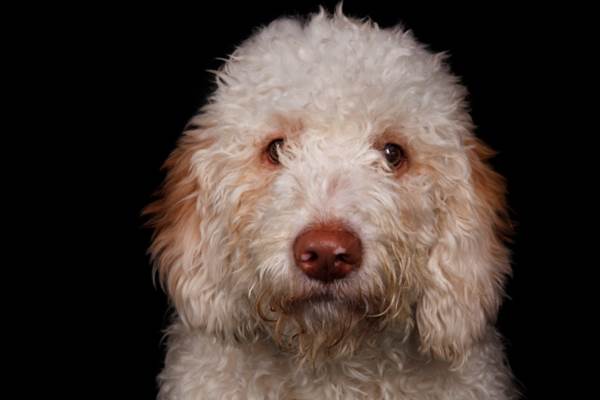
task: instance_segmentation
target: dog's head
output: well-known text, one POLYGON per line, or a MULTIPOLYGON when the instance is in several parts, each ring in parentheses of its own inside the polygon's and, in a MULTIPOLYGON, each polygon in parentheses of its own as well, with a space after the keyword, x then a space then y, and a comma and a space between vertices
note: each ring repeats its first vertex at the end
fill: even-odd
POLYGON ((430 53, 401 28, 386 30, 347 18, 339 11, 332 17, 322 11, 306 22, 289 19, 277 20, 242 44, 216 74, 218 87, 207 105, 191 120, 178 146, 165 164, 168 174, 159 199, 147 207, 155 233, 150 251, 161 278, 184 324, 225 338, 242 340, 266 333, 305 352, 327 347, 351 350, 361 341, 344 340, 388 329, 417 333, 421 351, 449 361, 459 361, 498 313, 504 278, 509 271, 508 255, 501 238, 508 226, 505 213, 503 180, 484 162, 492 153, 473 136, 473 127, 465 105, 465 90, 444 64, 444 55, 430 53))

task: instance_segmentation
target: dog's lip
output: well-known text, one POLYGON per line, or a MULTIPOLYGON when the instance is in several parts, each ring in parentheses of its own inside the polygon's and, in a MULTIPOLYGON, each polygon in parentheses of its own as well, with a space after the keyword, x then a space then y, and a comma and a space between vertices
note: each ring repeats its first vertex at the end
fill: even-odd
POLYGON ((303 293, 295 295, 293 301, 299 303, 319 303, 332 302, 340 299, 338 295, 337 295, 335 290, 332 289, 330 284, 323 284, 318 287, 314 287, 302 292, 303 293))
POLYGON ((305 279, 301 280, 293 291, 295 293, 291 296, 295 303, 317 303, 352 302, 360 301, 361 295, 351 288, 347 280, 337 280, 329 282, 324 282, 311 279, 304 277, 305 279))
POLYGON ((320 293, 316 294, 313 294, 306 297, 305 296, 305 301, 308 302, 322 303, 323 302, 331 302, 337 300, 335 296, 331 293, 320 293))
POLYGON ((331 283, 321 283, 316 287, 312 287, 296 297, 296 301, 306 303, 334 303, 341 302, 345 303, 359 301, 359 299, 352 296, 348 297, 348 295, 335 284, 331 283))

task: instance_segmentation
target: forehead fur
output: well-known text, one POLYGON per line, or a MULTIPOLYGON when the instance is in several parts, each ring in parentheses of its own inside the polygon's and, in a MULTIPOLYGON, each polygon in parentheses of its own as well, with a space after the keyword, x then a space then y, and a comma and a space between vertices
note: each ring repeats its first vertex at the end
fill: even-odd
POLYGON ((382 29, 370 21, 360 21, 344 16, 340 11, 331 16, 322 10, 306 21, 288 18, 276 20, 245 41, 233 54, 217 74, 218 88, 212 99, 213 111, 218 111, 223 122, 252 128, 252 123, 259 127, 269 115, 299 113, 319 123, 329 125, 351 120, 359 124, 374 124, 416 126, 451 123, 457 121, 464 126, 468 117, 464 109, 465 90, 444 64, 444 55, 431 53, 415 40, 412 34, 399 26, 389 29, 382 29))

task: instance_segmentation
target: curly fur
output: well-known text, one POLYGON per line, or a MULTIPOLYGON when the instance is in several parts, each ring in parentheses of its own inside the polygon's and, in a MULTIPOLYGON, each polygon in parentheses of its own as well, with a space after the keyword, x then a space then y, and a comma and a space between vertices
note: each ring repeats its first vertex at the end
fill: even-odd
POLYGON ((160 399, 505 399, 514 397, 510 372, 504 361, 501 341, 493 326, 503 293, 502 287, 510 268, 503 238, 510 226, 505 212, 503 179, 485 163, 493 153, 474 137, 463 88, 444 63, 445 55, 431 53, 402 28, 380 29, 376 24, 345 17, 339 7, 333 16, 322 10, 307 20, 277 19, 242 44, 216 73, 218 86, 209 101, 191 121, 166 165, 168 174, 158 200, 147 207, 155 233, 150 250, 161 280, 176 309, 169 336, 165 368, 160 376, 160 399), (294 264, 291 247, 295 237, 308 226, 336 222, 352 228, 365 246, 362 267, 346 278, 326 284, 307 278, 294 264), (383 143, 400 143, 407 152, 408 164, 397 171, 388 165, 380 151, 383 143), (277 166, 267 161, 264 150, 273 138, 285 138, 277 166))

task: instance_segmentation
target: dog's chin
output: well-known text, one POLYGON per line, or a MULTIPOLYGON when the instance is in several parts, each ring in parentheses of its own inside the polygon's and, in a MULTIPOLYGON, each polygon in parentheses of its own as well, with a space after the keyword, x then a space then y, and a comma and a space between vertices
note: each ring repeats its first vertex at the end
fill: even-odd
POLYGON ((331 284, 302 286, 301 290, 265 294, 257 304, 257 308, 266 324, 265 326, 280 347, 303 358, 314 360, 320 354, 349 353, 353 352, 362 335, 369 331, 368 325, 375 320, 367 316, 368 309, 364 298, 340 290, 331 284))

